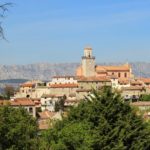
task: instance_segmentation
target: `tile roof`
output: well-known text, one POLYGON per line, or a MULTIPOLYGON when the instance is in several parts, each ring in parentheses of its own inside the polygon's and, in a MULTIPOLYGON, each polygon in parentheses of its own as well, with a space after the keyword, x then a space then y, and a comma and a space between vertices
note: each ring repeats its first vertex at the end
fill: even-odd
POLYGON ((96 70, 97 72, 102 71, 106 71, 104 70, 109 71, 129 71, 130 69, 130 67, 125 65, 121 65, 123 66, 96 66, 96 70))
POLYGON ((25 98, 17 98, 19 99, 15 99, 10 101, 12 107, 13 106, 35 106, 35 104, 31 99, 25 98))
POLYGON ((0 105, 2 106, 3 105, 18 106, 35 106, 35 104, 31 99, 23 98, 17 98, 19 99, 9 100, 4 100, 0 101, 0 105))
POLYGON ((139 80, 143 81, 145 83, 150 83, 150 78, 139 78, 139 80))
POLYGON ((46 110, 42 112, 40 112, 38 113, 40 117, 40 119, 48 119, 54 117, 55 114, 56 116, 56 112, 51 112, 47 110, 46 110))
POLYGON ((40 112, 38 113, 39 117, 38 121, 39 129, 41 130, 48 129, 51 125, 52 124, 51 120, 61 120, 62 118, 62 117, 61 113, 57 112, 51 112, 47 110, 46 110, 42 112, 40 112))
POLYGON ((46 120, 47 121, 43 120, 45 121, 39 121, 38 124, 40 130, 45 130, 49 128, 50 126, 48 121, 46 120))
POLYGON ((35 84, 31 83, 24 83, 26 84, 22 84, 21 87, 34 87, 35 84))

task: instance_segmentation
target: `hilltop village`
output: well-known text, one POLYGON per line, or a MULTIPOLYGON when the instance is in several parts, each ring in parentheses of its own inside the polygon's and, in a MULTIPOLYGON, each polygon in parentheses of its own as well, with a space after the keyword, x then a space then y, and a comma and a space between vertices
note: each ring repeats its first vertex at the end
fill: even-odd
POLYGON ((92 54, 92 48, 88 47, 84 49, 84 55, 82 58, 81 65, 77 68, 75 76, 54 76, 51 81, 46 83, 41 81, 35 80, 37 81, 29 81, 21 85, 19 91, 16 93, 14 98, 29 98, 33 99, 52 96, 53 97, 60 97, 65 95, 67 100, 66 102, 74 104, 75 103, 81 100, 86 95, 90 92, 92 88, 97 89, 101 88, 103 86, 112 86, 112 88, 117 89, 121 91, 123 97, 126 99, 138 98, 141 94, 146 93, 150 93, 150 78, 138 78, 133 75, 131 66, 127 63, 123 65, 119 66, 99 66, 95 64, 95 58, 92 54))
MULTIPOLYGON (((14 97, 10 101, 10 106, 17 107, 22 106, 26 108, 29 113, 35 117, 37 116, 37 109, 41 109, 41 112, 38 113, 39 119, 39 129, 46 129, 48 126, 46 120, 50 118, 53 119, 61 119, 62 115, 62 111, 59 111, 58 104, 61 100, 63 104, 63 110, 65 110, 72 106, 78 105, 81 100, 90 93, 92 89, 100 89, 104 86, 111 86, 115 90, 121 92, 123 98, 127 101, 138 101, 139 97, 143 94, 150 94, 150 78, 138 78, 133 75, 131 66, 127 63, 123 65, 117 66, 100 66, 95 64, 95 58, 92 54, 92 48, 87 46, 84 50, 84 54, 81 61, 81 65, 76 69, 76 76, 55 76, 48 82, 38 81, 40 80, 26 82, 20 85, 19 91, 15 93, 14 97)), ((136 102, 132 104, 142 107, 150 107, 150 103, 142 103, 136 102)))

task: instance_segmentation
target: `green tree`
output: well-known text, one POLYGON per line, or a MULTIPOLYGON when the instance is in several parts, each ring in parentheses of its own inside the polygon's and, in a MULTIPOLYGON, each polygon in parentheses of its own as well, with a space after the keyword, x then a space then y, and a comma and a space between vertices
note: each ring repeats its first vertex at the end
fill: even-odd
POLYGON ((29 115, 27 111, 22 108, 17 108, 17 109, 7 106, 2 106, 4 107, 0 107, 0 150, 33 150, 37 149, 37 127, 36 120, 29 115))
POLYGON ((6 85, 3 90, 3 97, 6 99, 10 99, 11 96, 14 96, 15 90, 15 88, 14 87, 10 85, 6 85))
POLYGON ((77 149, 84 150, 138 150, 136 149, 145 150, 150 150, 150 133, 149 124, 143 121, 141 117, 136 115, 136 112, 128 104, 124 103, 122 98, 120 94, 113 92, 111 88, 105 86, 101 91, 97 91, 93 90, 93 92, 87 97, 76 107, 72 108, 67 118, 60 122, 56 123, 55 127, 44 134, 43 139, 49 149, 54 150, 79 150, 77 149))
POLYGON ((55 111, 58 112, 59 110, 64 111, 64 104, 66 99, 66 95, 64 95, 64 96, 60 98, 56 103, 55 101, 55 111))
POLYGON ((142 101, 150 101, 150 94, 145 94, 141 95, 139 100, 142 101))

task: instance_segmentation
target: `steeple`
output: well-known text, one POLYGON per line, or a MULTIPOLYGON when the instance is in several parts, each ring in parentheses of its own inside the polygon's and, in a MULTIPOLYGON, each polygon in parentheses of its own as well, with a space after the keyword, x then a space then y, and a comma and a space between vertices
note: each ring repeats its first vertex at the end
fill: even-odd
POLYGON ((92 48, 91 47, 88 47, 84 48, 84 56, 82 58, 82 66, 83 76, 88 77, 95 76, 95 57, 92 56, 92 48))
POLYGON ((91 58, 92 56, 92 48, 91 47, 88 47, 84 48, 84 56, 88 58, 91 58))

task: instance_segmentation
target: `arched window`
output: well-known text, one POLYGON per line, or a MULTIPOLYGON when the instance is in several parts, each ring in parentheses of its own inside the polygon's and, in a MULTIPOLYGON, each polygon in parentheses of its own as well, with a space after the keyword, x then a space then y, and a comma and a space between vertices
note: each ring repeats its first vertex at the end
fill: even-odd
POLYGON ((119 71, 118 76, 119 77, 121 77, 121 73, 119 71))

